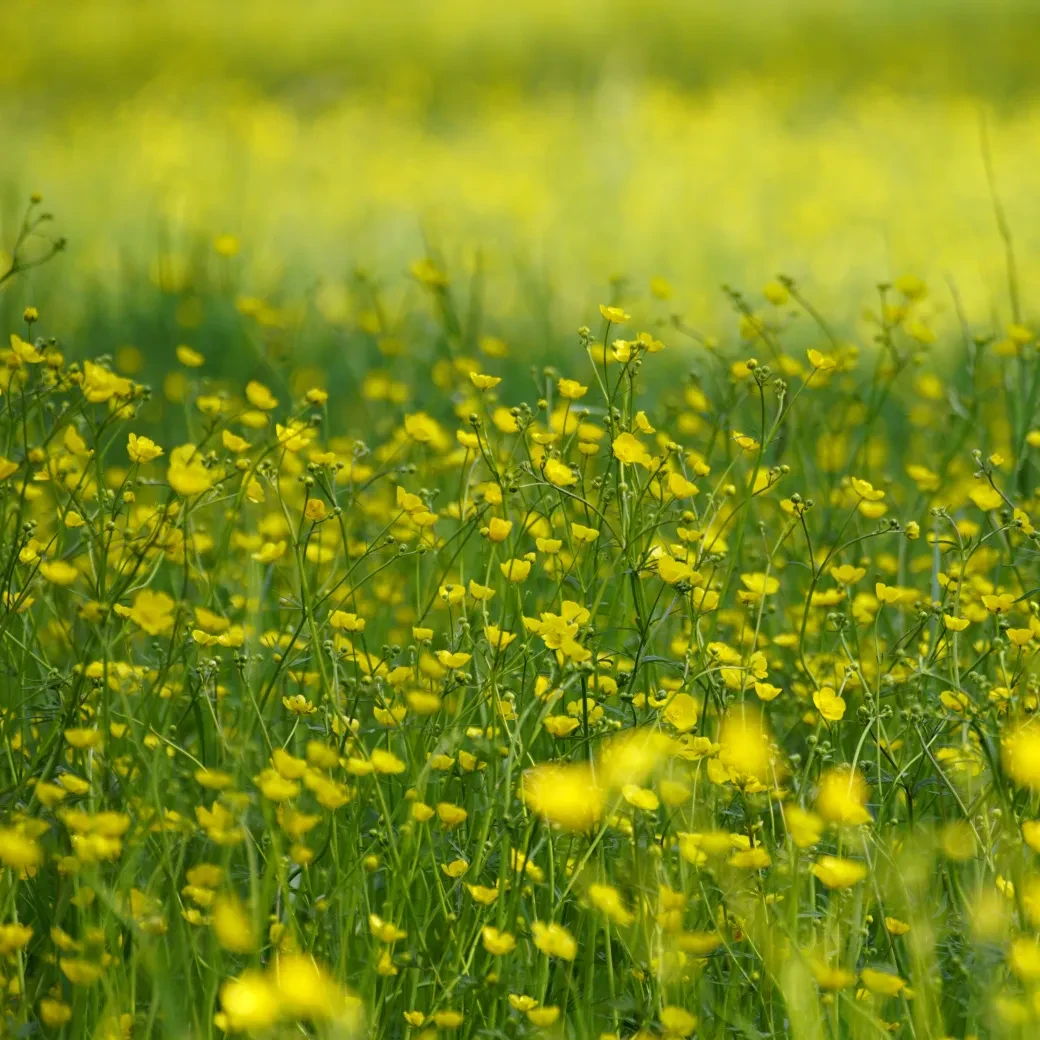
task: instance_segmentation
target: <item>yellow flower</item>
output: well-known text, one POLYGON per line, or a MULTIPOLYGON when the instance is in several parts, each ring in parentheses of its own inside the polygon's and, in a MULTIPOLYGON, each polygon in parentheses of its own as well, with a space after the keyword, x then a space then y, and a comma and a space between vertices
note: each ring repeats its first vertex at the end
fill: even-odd
POLYGON ((678 1006, 670 1005, 662 1009, 660 1015, 660 1021, 666 1036, 677 1037, 689 1037, 696 1028, 698 1021, 697 1017, 688 1011, 678 1006))
POLYGON ((496 542, 503 542, 509 535, 513 526, 512 522, 498 517, 493 517, 490 521, 488 527, 488 536, 491 541, 496 542))
POLYGON ((86 442, 79 433, 75 426, 70 425, 66 427, 63 437, 63 442, 66 449, 71 455, 82 457, 89 457, 93 455, 93 450, 87 448, 86 442))
POLYGON ((815 349, 809 348, 806 353, 809 362, 813 369, 824 372, 829 371, 835 368, 836 362, 833 357, 826 355, 815 349))
POLYGON ((876 970, 868 967, 861 970, 860 978, 864 986, 871 992, 883 996, 890 997, 898 995, 906 986, 905 980, 890 972, 876 970))
POLYGON ((58 1029, 71 1020, 73 1012, 73 1008, 59 1000, 49 997, 44 997, 39 1004, 39 1012, 41 1020, 47 1028, 58 1029))
POLYGON ((543 724, 546 730, 554 737, 558 739, 569 736, 576 731, 580 724, 579 719, 568 716, 548 715, 543 720, 543 724))
POLYGON ((81 389, 88 403, 104 403, 115 397, 130 397, 133 392, 133 384, 129 379, 117 376, 106 368, 89 360, 84 362, 81 389))
POLYGON ((420 412, 404 416, 404 428, 407 435, 413 440, 419 443, 427 443, 437 438, 440 432, 439 424, 425 412, 420 412))
POLYGON ((148 463, 164 454, 163 449, 146 437, 140 437, 133 433, 129 433, 127 450, 131 461, 142 464, 148 463))
POLYGON ((558 391, 563 398, 570 400, 577 400, 584 396, 588 391, 588 387, 581 384, 576 380, 561 378, 557 382, 557 387, 558 391))
POLYGON ((548 821, 570 831, 587 831, 598 822, 602 815, 605 797, 603 790, 595 783, 591 769, 585 762, 564 765, 544 764, 533 768, 524 775, 523 796, 526 803, 536 813, 548 821))
POLYGON ((391 944, 407 937, 407 932, 399 928, 390 922, 385 921, 380 917, 374 914, 370 914, 368 920, 370 932, 382 943, 391 944))
POLYGON ((409 270, 413 277, 429 289, 444 289, 449 283, 448 277, 431 259, 424 258, 410 263, 409 270))
POLYGON ((148 634, 154 636, 160 635, 170 630, 174 623, 174 614, 177 602, 164 592, 156 592, 146 587, 136 594, 131 608, 117 607, 117 612, 127 617, 148 634))
POLYGON ((590 543, 594 542, 599 538, 600 532, 598 529, 585 526, 575 522, 571 522, 571 531, 574 538, 579 542, 590 543))
POLYGON ((716 764, 729 771, 731 777, 735 776, 743 782, 752 781, 762 784, 778 779, 783 773, 782 763, 776 761, 771 745, 770 737, 764 718, 750 701, 729 710, 723 720, 719 736, 720 747, 716 764))
POLYGON ((739 576, 747 591, 737 593, 741 598, 753 602, 762 597, 775 594, 779 587, 779 582, 776 577, 762 573, 750 573, 739 576))
POLYGON ((354 1021, 359 1009, 357 1001, 342 987, 310 956, 292 952, 279 952, 269 971, 276 989, 281 1017, 292 1019, 302 1019, 314 1022, 337 1020, 342 1022, 347 1032, 354 1032, 358 1023, 354 1021))
POLYGON ((257 381, 253 380, 246 384, 245 395, 250 405, 262 411, 270 411, 277 407, 278 401, 267 387, 257 381))
POLYGON ((89 749, 97 746, 101 743, 102 735, 99 730, 83 727, 78 727, 64 730, 64 738, 71 747, 81 750, 89 749))
POLYGON ((471 579, 468 585, 467 590, 472 597, 480 602, 484 602, 489 600, 495 596, 497 590, 489 586, 481 585, 471 579))
POLYGON ((473 385, 479 390, 484 391, 495 388, 502 382, 501 377, 495 377, 490 375, 473 372, 469 372, 469 378, 473 385))
POLYGON ((1028 820, 1023 822, 1022 827, 1022 834, 1025 841, 1033 851, 1040 852, 1040 820, 1028 820))
POLYGON ((175 350, 175 354, 178 361, 183 365, 191 368, 203 366, 205 360, 204 356, 187 345, 178 345, 175 350))
POLYGON ((225 981, 220 988, 221 1013, 224 1019, 223 1028, 236 1032, 247 1032, 264 1030, 274 1024, 279 1016, 279 1001, 277 990, 268 977, 253 969, 249 969, 237 978, 225 981))
POLYGON ((504 651, 516 638, 515 634, 502 630, 498 625, 486 625, 483 631, 484 636, 487 640, 491 648, 497 651, 504 651))
POLYGON ((612 450, 614 457, 623 463, 630 464, 638 464, 648 468, 651 463, 651 456, 643 444, 632 434, 627 432, 621 434, 612 441, 612 450))
POLYGON ((871 483, 860 478, 854 477, 850 481, 853 492, 860 498, 866 501, 871 502, 879 501, 884 498, 885 492, 879 489, 875 489, 871 483))
POLYGON ((536 920, 532 926, 532 938, 537 948, 547 956, 552 956, 569 961, 573 961, 577 952, 577 943, 569 931, 561 925, 554 923, 546 924, 536 920))
POLYGON ((753 685, 756 694, 760 700, 767 702, 774 700, 782 692, 782 688, 766 682, 756 681, 753 685))
POLYGON ((529 1021, 534 1025, 541 1028, 546 1028, 555 1024, 560 1016, 560 1008, 557 1006, 541 1006, 528 1009, 525 1013, 529 1021))
POLYGON ((276 803, 288 801, 296 797, 300 791, 299 784, 280 775, 274 769, 266 769, 259 773, 254 779, 263 796, 268 800, 276 803))
POLYGON ((43 852, 35 840, 15 828, 5 827, 0 829, 0 863, 16 871, 23 871, 34 868, 43 862, 43 852))
POLYGON ((679 473, 674 471, 668 474, 668 488, 671 494, 678 498, 686 498, 694 496, 698 494, 698 487, 679 473))
POLYGON ((861 773, 842 767, 836 767, 825 772, 821 779, 815 807, 820 816, 826 821, 841 825, 855 825, 869 823, 871 818, 866 806, 869 795, 869 789, 861 773))
POLYGON ((626 928, 635 921, 635 916, 624 904, 619 892, 612 886, 605 884, 595 883, 590 885, 587 894, 590 904, 608 917, 616 924, 626 928))
POLYGON ((814 692, 813 699, 815 705, 825 719, 833 722, 840 721, 844 716, 846 708, 846 703, 842 697, 835 692, 833 688, 825 686, 814 692))
POLYGON ((1002 741, 1001 756, 1004 769, 1016 784, 1034 790, 1040 790, 1040 725, 1029 721, 1016 727, 1002 741))
POLYGON ((406 767, 404 762, 392 753, 381 748, 377 748, 371 752, 369 760, 377 773, 392 775, 403 773, 406 767))
POLYGON ((693 568, 687 563, 678 561, 666 553, 662 553, 657 559, 657 572, 660 579, 668 584, 675 585, 681 582, 690 582, 694 576, 693 568))
POLYGON ((824 820, 815 814, 804 810, 794 805, 786 805, 783 813, 788 833, 793 843, 800 848, 807 848, 821 840, 824 827, 824 820))
POLYGON ((640 810, 654 812, 659 808, 659 799, 654 792, 634 784, 627 784, 622 787, 622 796, 627 803, 640 810))
POLYGON ((833 991, 851 987, 857 981, 854 973, 840 967, 832 966, 821 960, 813 960, 810 966, 818 986, 825 991, 833 991))
POLYGON ((531 566, 531 562, 523 559, 510 559, 499 564, 502 575, 509 581, 515 583, 519 583, 525 581, 530 574, 531 566))
POLYGON ((1008 965, 1012 971, 1020 980, 1031 983, 1040 982, 1040 946, 1035 938, 1022 936, 1012 941, 1007 957, 1008 965))
POLYGON ((171 450, 170 463, 167 473, 168 482, 175 492, 182 497, 189 497, 203 493, 213 486, 214 476, 204 464, 195 445, 187 444, 171 450))
POLYGON ((60 958, 59 964, 64 976, 75 986, 90 986, 100 978, 103 972, 102 966, 82 958, 60 958))
POLYGON ((987 512, 998 509, 1004 504, 1004 498, 996 489, 988 485, 984 485, 975 488, 970 492, 969 497, 974 504, 982 511, 987 512))
POLYGON ((56 585, 63 586, 72 584, 79 575, 79 571, 69 563, 63 560, 41 562, 39 569, 44 579, 56 585))
POLYGON ((21 339, 21 337, 12 333, 10 336, 10 345, 15 357, 22 363, 35 364, 41 363, 44 359, 42 354, 31 344, 21 339))
POLYGON ((603 318, 610 323, 621 324, 630 320, 630 315, 620 307, 600 304, 599 310, 603 318))
POLYGON ((333 629, 351 632, 364 632, 366 625, 366 620, 351 612, 347 612, 340 610, 334 610, 329 618, 330 625, 333 629))
POLYGON ((465 821, 468 815, 467 811, 461 807, 448 802, 439 802, 436 809, 439 820, 444 827, 450 829, 458 826, 465 821))
POLYGON ((249 953, 255 949, 257 941, 252 921, 240 901, 231 896, 223 895, 217 897, 212 906, 212 925, 215 936, 222 947, 235 953, 249 953))
POLYGON ((226 429, 222 431, 222 443, 226 449, 237 454, 245 451, 251 446, 249 442, 243 438, 234 434, 230 431, 226 429))
POLYGON ((700 706, 690 694, 680 693, 670 697, 663 713, 665 718, 679 733, 688 733, 697 725, 697 721, 700 717, 700 706))
POLYGON ((1008 613, 1013 607, 1015 602, 1015 597, 1009 593, 1000 593, 998 594, 986 594, 981 597, 983 605, 990 613, 999 615, 1008 613))
POLYGON ((543 472, 547 480, 554 485, 560 487, 568 487, 577 483, 577 479, 570 467, 558 459, 551 458, 546 460, 543 466, 543 472))
POLYGON ((822 856, 811 868, 812 873, 829 889, 842 889, 851 887, 867 877, 867 868, 865 864, 856 861, 830 856, 822 856))
POLYGON ((740 869, 755 870, 768 868, 772 861, 767 851, 762 845, 751 848, 737 851, 732 854, 727 861, 727 865, 740 869))
POLYGON ((657 431, 650 423, 644 410, 639 410, 634 417, 634 425, 644 434, 652 434, 657 431))

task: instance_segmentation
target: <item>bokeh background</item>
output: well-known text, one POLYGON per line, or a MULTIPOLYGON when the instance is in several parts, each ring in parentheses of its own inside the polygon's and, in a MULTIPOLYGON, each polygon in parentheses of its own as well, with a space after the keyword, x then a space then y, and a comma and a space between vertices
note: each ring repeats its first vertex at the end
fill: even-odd
MULTIPOLYGON (((534 326, 572 328, 622 277, 629 300, 646 293, 652 276, 667 278, 676 310, 710 329, 726 311, 722 282, 754 290, 780 271, 798 278, 839 320, 852 322, 877 282, 911 271, 942 287, 953 281, 969 316, 1007 315, 1005 258, 984 163, 986 138, 999 195, 1012 231, 1024 298, 1040 277, 1040 221, 1036 204, 1040 165, 1040 4, 1027 0, 747 0, 743 4, 673 0, 533 0, 505 5, 473 0, 397 0, 387 4, 272 0, 215 4, 198 0, 6 0, 0 7, 0 243, 11 243, 28 191, 40 191, 69 242, 68 253, 3 296, 8 312, 32 297, 65 332, 148 343, 201 323, 192 288, 220 283, 283 308, 283 318, 308 308, 333 326, 357 319, 351 277, 359 266, 385 282, 406 307, 409 261, 432 252, 456 278, 480 271, 488 308, 534 326), (237 255, 213 255, 218 235, 235 236, 237 255), (151 291, 176 298, 159 308, 151 291)), ((936 321, 952 309, 935 293, 936 321)))

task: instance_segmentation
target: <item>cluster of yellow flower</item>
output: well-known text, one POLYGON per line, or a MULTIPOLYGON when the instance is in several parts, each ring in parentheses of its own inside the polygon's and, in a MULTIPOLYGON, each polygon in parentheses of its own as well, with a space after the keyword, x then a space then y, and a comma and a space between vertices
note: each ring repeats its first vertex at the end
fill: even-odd
POLYGON ((208 377, 205 351, 179 345, 166 389, 186 410, 156 425, 153 392, 107 358, 70 360, 32 309, 0 355, 0 805, 0 1002, 12 1029, 81 1036, 346 1035, 527 1035, 541 1030, 600 1037, 1033 1035, 1040 1017, 1040 762, 1036 500, 1040 370, 1036 338, 1022 322, 936 353, 921 306, 928 289, 913 277, 882 288, 871 352, 840 341, 790 279, 770 283, 758 301, 732 292, 738 325, 731 346, 702 340, 678 320, 640 326, 616 299, 552 366, 534 370, 531 402, 501 340, 460 335, 452 281, 431 259, 412 268, 442 332, 413 384, 373 366, 344 388, 302 384, 268 360, 245 382, 208 377))

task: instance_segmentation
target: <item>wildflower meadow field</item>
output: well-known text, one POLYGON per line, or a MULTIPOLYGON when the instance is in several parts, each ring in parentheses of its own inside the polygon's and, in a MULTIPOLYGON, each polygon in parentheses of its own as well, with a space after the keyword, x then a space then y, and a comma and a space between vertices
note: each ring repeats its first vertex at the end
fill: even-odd
POLYGON ((1040 165, 1040 13, 1031 2, 799 3, 541 2, 500 10, 468 0, 377 6, 14 0, 0 8, 0 921, 0 1037, 213 1040, 225 1037, 420 1040, 1032 1040, 1040 1035, 1040 644, 1040 165))

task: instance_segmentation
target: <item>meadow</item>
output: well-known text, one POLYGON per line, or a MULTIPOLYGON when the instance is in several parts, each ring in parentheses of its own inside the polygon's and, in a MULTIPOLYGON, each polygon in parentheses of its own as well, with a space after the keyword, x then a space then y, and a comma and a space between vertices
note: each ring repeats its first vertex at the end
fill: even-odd
POLYGON ((0 39, 17 39, 0 72, 0 477, 0 1036, 116 1039, 317 1038, 669 1040, 1032 1039, 1040 1023, 1040 558, 1040 333, 1032 298, 1040 273, 1034 194, 1040 102, 1032 66, 1040 19, 1028 3, 890 5, 756 2, 745 12, 658 2, 529 3, 505 13, 465 0, 364 11, 342 4, 225 6, 13 1, 0 10, 0 39))

